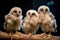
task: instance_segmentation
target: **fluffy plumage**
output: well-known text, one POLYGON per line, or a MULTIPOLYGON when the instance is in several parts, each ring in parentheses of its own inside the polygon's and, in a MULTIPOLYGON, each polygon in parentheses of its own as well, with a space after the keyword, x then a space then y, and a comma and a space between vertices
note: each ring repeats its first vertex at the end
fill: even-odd
POLYGON ((31 33, 29 34, 34 33, 32 34, 36 33, 36 32, 38 28, 38 13, 34 10, 28 10, 26 14, 26 18, 25 16, 23 26, 23 31, 27 34, 28 34, 31 33))
POLYGON ((55 16, 51 13, 49 7, 48 7, 44 5, 43 5, 39 7, 38 10, 39 16, 39 20, 41 27, 42 31, 46 32, 50 31, 48 32, 55 32, 56 28, 57 28, 55 16), (55 25, 55 26, 54 27, 54 25, 55 25))
POLYGON ((22 24, 22 9, 18 7, 13 7, 7 15, 5 15, 5 18, 4 29, 6 29, 6 31, 11 32, 15 31, 20 30, 20 28, 22 24))

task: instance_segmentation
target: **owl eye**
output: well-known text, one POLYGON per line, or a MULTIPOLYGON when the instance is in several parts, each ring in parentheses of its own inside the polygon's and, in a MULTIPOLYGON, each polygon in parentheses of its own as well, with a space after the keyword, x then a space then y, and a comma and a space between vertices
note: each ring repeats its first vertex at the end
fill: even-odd
POLYGON ((21 11, 18 12, 21 13, 21 11))
POLYGON ((49 9, 44 10, 47 12, 48 10, 49 9))
POLYGON ((27 14, 30 15, 30 12, 27 14))
POLYGON ((35 13, 32 13, 32 15, 35 15, 35 13))
POLYGON ((18 11, 14 10, 14 14, 15 13, 18 11))
POLYGON ((43 9, 40 9, 40 11, 43 11, 43 9))

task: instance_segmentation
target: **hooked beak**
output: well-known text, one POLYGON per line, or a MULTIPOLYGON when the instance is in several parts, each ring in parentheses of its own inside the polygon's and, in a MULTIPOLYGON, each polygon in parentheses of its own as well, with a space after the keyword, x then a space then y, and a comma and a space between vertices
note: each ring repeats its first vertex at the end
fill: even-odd
POLYGON ((18 13, 15 15, 19 16, 21 14, 18 13))
POLYGON ((32 17, 32 15, 29 16, 32 17))
POLYGON ((47 12, 43 11, 44 14, 47 12))
POLYGON ((30 15, 31 18, 33 15, 30 15))

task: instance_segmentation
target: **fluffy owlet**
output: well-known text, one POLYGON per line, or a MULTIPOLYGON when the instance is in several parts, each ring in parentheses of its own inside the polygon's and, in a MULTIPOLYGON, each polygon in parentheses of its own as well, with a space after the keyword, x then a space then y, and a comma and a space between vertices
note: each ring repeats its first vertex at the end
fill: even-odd
POLYGON ((49 7, 43 5, 38 8, 39 20, 42 31, 47 32, 49 31, 50 33, 55 31, 57 27, 55 17, 54 16, 50 11, 49 7))
MULTIPOLYGON (((18 7, 13 7, 7 15, 5 15, 5 18, 4 29, 6 29, 6 31, 11 32, 15 31, 20 30, 20 28, 22 24, 22 9, 18 7)), ((16 31, 16 33, 17 33, 17 32, 16 31)))
POLYGON ((32 34, 36 33, 36 32, 38 28, 38 13, 34 10, 28 10, 26 14, 26 18, 25 16, 23 26, 23 31, 27 34, 32 34))

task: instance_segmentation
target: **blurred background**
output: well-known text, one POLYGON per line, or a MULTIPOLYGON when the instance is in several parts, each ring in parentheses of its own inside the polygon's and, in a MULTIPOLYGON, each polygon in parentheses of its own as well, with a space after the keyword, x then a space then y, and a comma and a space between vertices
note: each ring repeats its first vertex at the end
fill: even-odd
MULTIPOLYGON (((1 31, 5 31, 3 27, 4 23, 4 19, 5 21, 4 17, 7 13, 8 14, 11 8, 17 6, 22 8, 23 12, 23 17, 25 17, 26 11, 30 9, 35 9, 37 12, 38 7, 42 5, 45 5, 49 7, 51 11, 54 15, 56 19, 58 27, 57 28, 57 32, 56 33, 52 33, 52 35, 60 36, 60 12, 59 8, 60 10, 60 5, 59 0, 9 0, 11 1, 7 0, 0 0, 0 29, 1 31)), ((37 34, 43 33, 42 32, 41 28, 40 27, 37 32, 37 34)), ((20 32, 24 33, 21 28, 20 32)))

